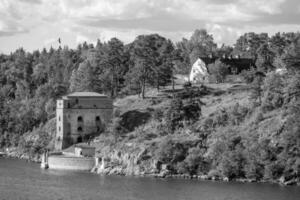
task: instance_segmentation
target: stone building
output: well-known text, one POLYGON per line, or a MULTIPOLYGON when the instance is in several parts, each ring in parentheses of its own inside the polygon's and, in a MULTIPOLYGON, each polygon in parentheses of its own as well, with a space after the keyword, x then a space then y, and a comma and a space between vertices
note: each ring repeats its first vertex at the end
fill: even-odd
POLYGON ((70 146, 74 144, 86 141, 93 135, 100 134, 104 129, 107 124, 111 121, 113 109, 112 100, 105 95, 92 92, 76 92, 62 97, 62 99, 57 100, 56 115, 56 122, 57 120, 55 147, 56 150, 61 150, 70 146))

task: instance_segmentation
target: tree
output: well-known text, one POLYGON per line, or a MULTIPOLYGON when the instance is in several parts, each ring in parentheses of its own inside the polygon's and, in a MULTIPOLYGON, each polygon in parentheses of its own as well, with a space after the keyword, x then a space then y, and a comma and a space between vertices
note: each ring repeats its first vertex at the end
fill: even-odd
POLYGON ((130 86, 134 83, 141 87, 140 91, 143 99, 145 96, 146 83, 152 86, 156 86, 159 90, 159 85, 164 85, 169 82, 172 76, 172 64, 170 58, 173 48, 172 43, 164 38, 155 33, 150 35, 144 35, 138 36, 132 44, 131 51, 131 61, 132 65, 129 70, 128 74, 126 76, 127 82, 130 86))
POLYGON ((263 33, 257 34, 253 32, 248 32, 250 33, 246 33, 238 38, 234 46, 234 50, 233 53, 237 55, 240 55, 244 57, 249 57, 256 58, 256 53, 258 48, 263 44, 267 43, 269 39, 268 35, 267 33, 263 33))
POLYGON ((169 108, 166 113, 166 123, 167 129, 170 133, 174 133, 174 132, 178 127, 182 127, 183 118, 184 116, 183 103, 181 99, 177 98, 176 98, 172 100, 169 108))
POLYGON ((70 90, 71 92, 78 91, 78 92, 83 91, 94 91, 94 87, 93 83, 94 79, 90 63, 86 61, 80 64, 78 70, 73 70, 70 80, 70 90))
POLYGON ((275 66, 274 68, 273 63, 275 55, 269 48, 268 44, 264 43, 258 48, 257 53, 256 65, 258 70, 265 72, 269 72, 268 71, 274 70, 275 66))
MULTIPOLYGON (((110 96, 115 97, 118 93, 122 79, 127 70, 125 63, 127 59, 126 55, 124 51, 124 45, 121 41, 116 38, 112 38, 108 43, 104 45, 102 50, 102 54, 100 57, 100 62, 99 62, 101 69, 100 73, 98 75, 99 79, 102 80, 102 86, 104 91, 110 90, 110 96), (105 84, 108 80, 110 84, 105 84)), ((98 43, 97 47, 98 49, 102 47, 98 43)))
POLYGON ((208 68, 213 77, 217 83, 221 83, 225 81, 226 76, 229 74, 229 70, 228 66, 218 59, 218 60, 214 62, 216 63, 210 64, 209 64, 208 68))
POLYGON ((296 41, 292 43, 288 50, 286 55, 284 59, 283 59, 286 65, 286 68, 292 73, 293 73, 300 70, 300 36, 296 41))
POLYGON ((190 62, 193 63, 200 57, 198 56, 208 56, 214 53, 217 47, 216 43, 214 43, 214 40, 212 35, 209 35, 205 29, 196 29, 188 42, 190 52, 189 54, 190 58, 190 62))
POLYGON ((259 105, 261 104, 261 100, 263 92, 262 86, 263 82, 263 76, 259 74, 259 75, 256 76, 251 84, 251 88, 250 99, 255 103, 256 103, 258 99, 258 103, 259 105))

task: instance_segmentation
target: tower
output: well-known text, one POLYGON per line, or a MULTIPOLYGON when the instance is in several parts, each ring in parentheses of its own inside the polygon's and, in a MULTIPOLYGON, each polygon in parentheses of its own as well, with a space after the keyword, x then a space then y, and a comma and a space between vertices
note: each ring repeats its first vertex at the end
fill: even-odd
POLYGON ((112 100, 105 95, 93 92, 76 92, 62 97, 62 99, 57 100, 56 117, 56 127, 55 150, 61 150, 70 146, 74 144, 87 141, 91 137, 101 133, 105 128, 110 121, 111 121, 113 109, 112 100))

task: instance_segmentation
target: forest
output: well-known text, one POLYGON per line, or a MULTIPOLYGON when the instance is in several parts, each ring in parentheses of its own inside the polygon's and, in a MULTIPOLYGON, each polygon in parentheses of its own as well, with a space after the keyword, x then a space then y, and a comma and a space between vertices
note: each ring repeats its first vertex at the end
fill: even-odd
MULTIPOLYGON (((235 107, 216 111, 215 115, 199 120, 201 116, 201 108, 193 103, 184 106, 181 98, 174 99, 165 113, 156 112, 156 118, 165 122, 165 130, 167 135, 172 135, 179 128, 186 126, 183 122, 189 121, 194 132, 202 141, 202 145, 184 151, 184 157, 180 153, 181 149, 176 149, 171 140, 167 139, 163 141, 157 154, 158 158, 173 165, 174 169, 186 173, 197 174, 204 171, 231 178, 236 177, 245 177, 259 179, 266 177, 272 179, 278 179, 283 175, 289 180, 293 178, 299 181, 300 173, 300 42, 300 33, 277 33, 271 36, 264 33, 246 33, 240 36, 233 46, 225 45, 218 46, 211 35, 205 29, 196 30, 188 40, 184 38, 180 41, 175 43, 157 34, 143 35, 137 36, 133 42, 125 44, 117 38, 112 38, 106 42, 98 40, 96 45, 85 43, 79 44, 76 49, 71 49, 66 46, 56 49, 52 48, 27 52, 21 48, 7 55, 0 54, 0 148, 11 147, 17 147, 39 153, 49 144, 51 137, 45 128, 45 124, 55 117, 56 100, 65 94, 76 91, 92 91, 106 94, 115 99, 137 94, 143 99, 147 97, 146 92, 147 88, 154 88, 158 90, 173 83, 176 74, 188 74, 193 63, 199 57, 231 55, 237 55, 255 60, 255 67, 240 74, 251 88, 250 94, 251 105, 244 107, 239 105, 235 107), (283 126, 277 130, 277 134, 261 139, 255 132, 260 133, 259 129, 265 130, 259 122, 266 118, 273 113, 279 113, 284 121, 283 126), (24 136, 29 134, 38 135, 38 141, 26 141, 24 136), (284 74, 274 73, 277 69, 286 69, 284 74), (241 131, 249 133, 241 135, 241 131), (209 165, 208 169, 202 168, 209 165)), ((219 85, 223 83, 227 72, 222 64, 216 63, 212 72, 215 77, 220 77, 219 85)))

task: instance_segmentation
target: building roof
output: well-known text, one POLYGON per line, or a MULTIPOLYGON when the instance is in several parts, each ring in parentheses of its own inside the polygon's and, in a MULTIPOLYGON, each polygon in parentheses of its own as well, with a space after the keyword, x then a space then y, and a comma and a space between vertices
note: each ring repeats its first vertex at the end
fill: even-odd
MULTIPOLYGON (((242 58, 238 57, 238 58, 229 57, 223 58, 225 57, 199 57, 207 66, 210 64, 216 63, 215 62, 216 60, 220 60, 223 63, 227 65, 231 68, 235 68, 240 71, 245 70, 243 69, 248 69, 253 66, 255 66, 255 60, 250 58, 242 58)), ((209 69, 207 69, 208 71, 209 73, 209 69)))
POLYGON ((206 65, 213 63, 219 58, 216 57, 211 57, 213 58, 207 57, 199 57, 205 64, 206 65))
POLYGON ((64 99, 64 97, 67 98, 84 97, 95 97, 99 98, 99 97, 104 98, 108 97, 107 96, 103 94, 101 94, 94 92, 76 92, 69 94, 63 97, 64 99))

